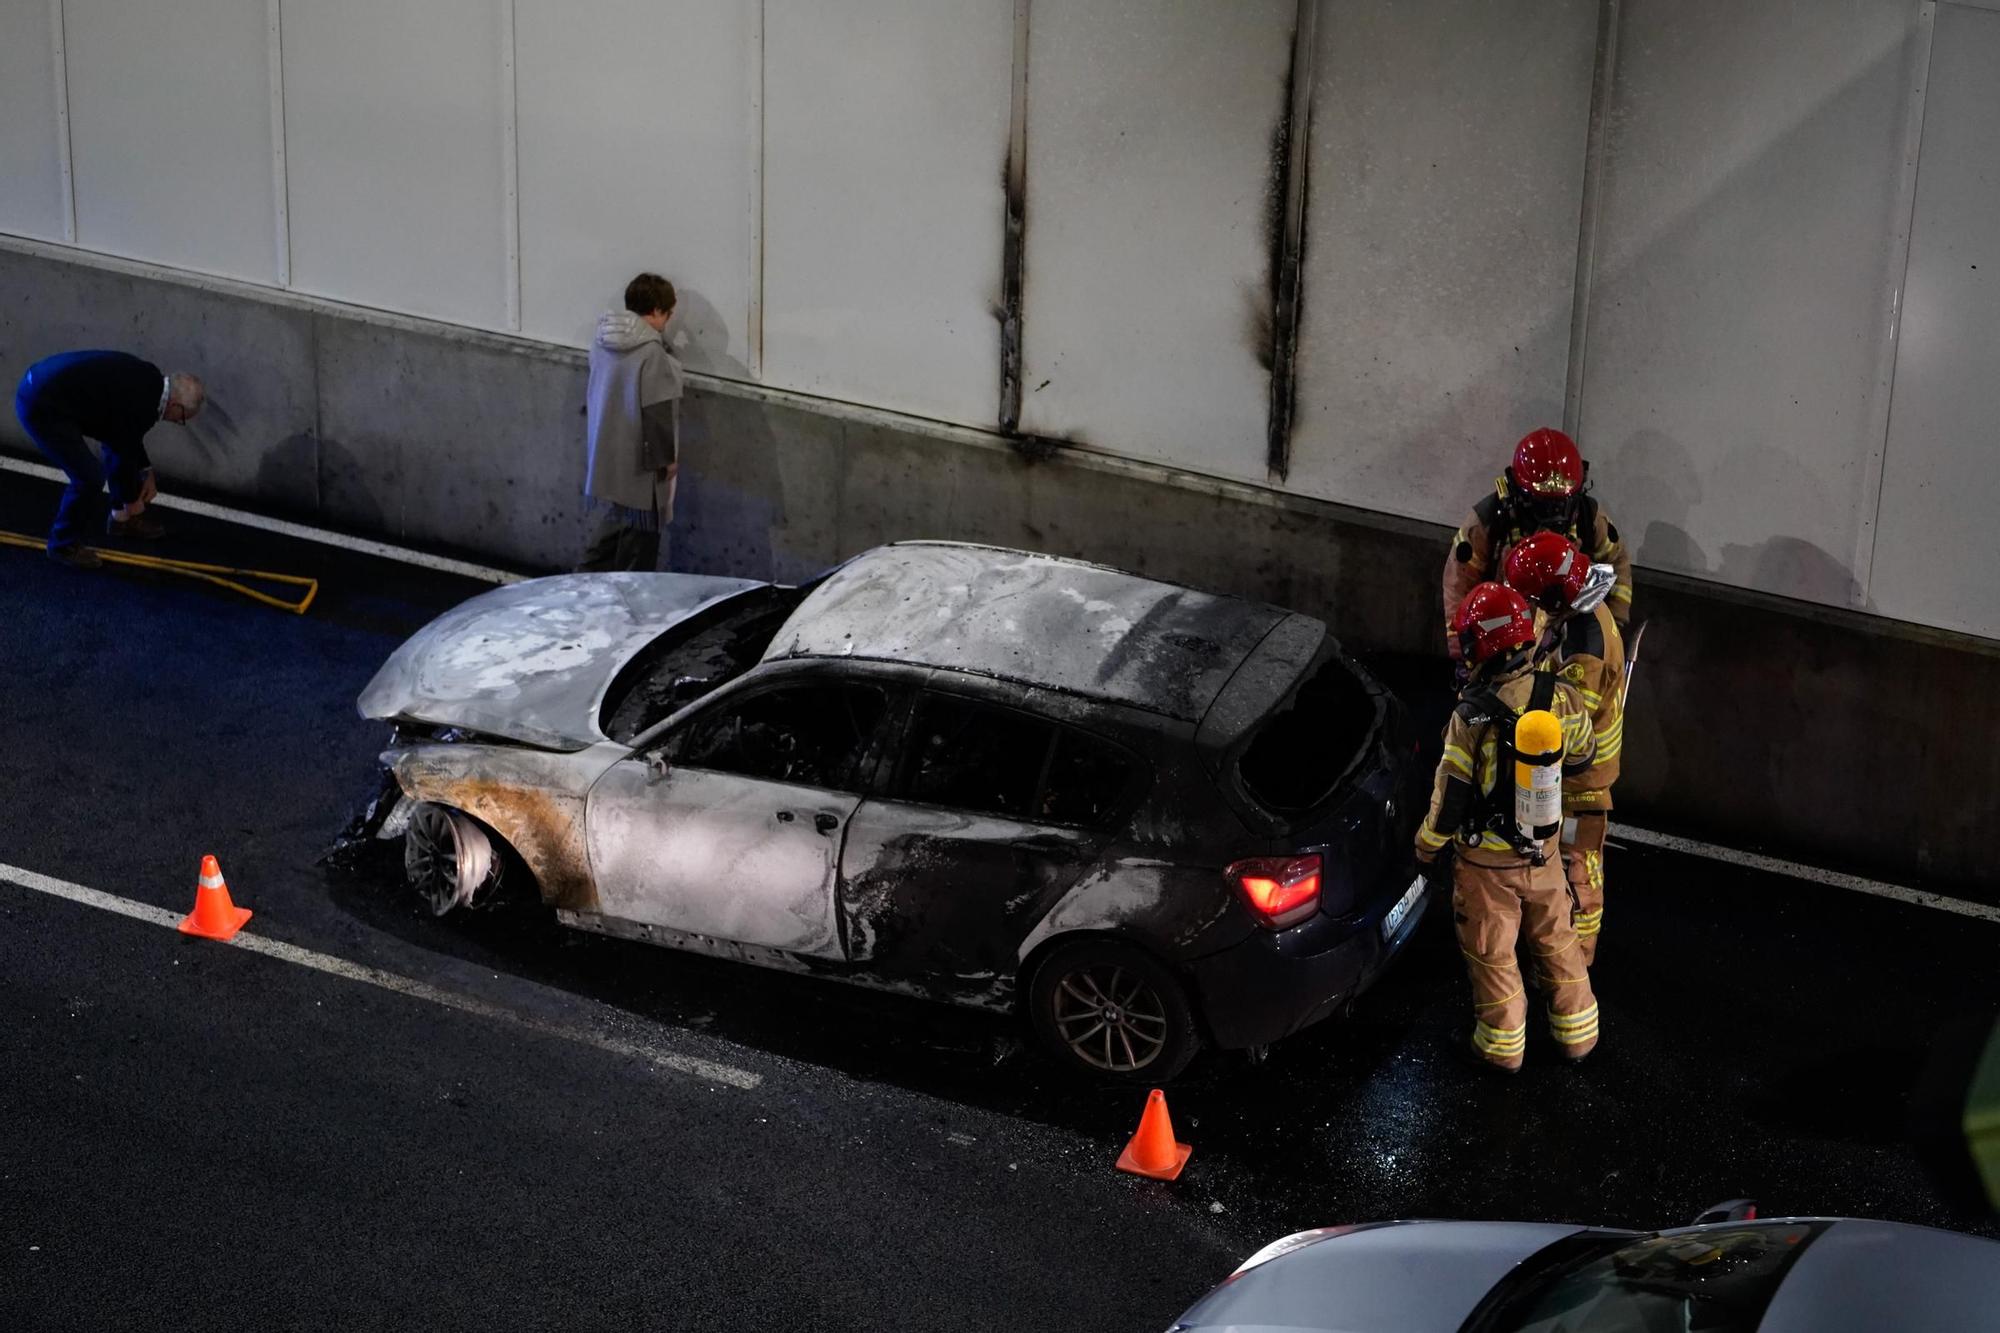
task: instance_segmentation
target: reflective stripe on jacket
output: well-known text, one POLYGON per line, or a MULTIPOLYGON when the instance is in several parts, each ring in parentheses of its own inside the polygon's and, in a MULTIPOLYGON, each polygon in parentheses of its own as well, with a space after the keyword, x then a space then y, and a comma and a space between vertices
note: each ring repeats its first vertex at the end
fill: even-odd
POLYGON ((1558 677, 1574 686, 1590 714, 1597 747, 1593 764, 1584 773, 1564 778, 1564 812, 1611 809, 1611 789, 1619 777, 1624 722, 1620 697, 1624 679, 1625 657, 1621 634, 1607 606, 1600 606, 1588 617, 1577 617, 1565 625, 1554 654, 1558 677))

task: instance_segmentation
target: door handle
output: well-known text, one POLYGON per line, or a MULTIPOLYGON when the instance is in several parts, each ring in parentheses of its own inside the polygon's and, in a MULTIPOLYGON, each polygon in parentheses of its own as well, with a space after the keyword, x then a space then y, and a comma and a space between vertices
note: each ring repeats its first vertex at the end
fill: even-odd
POLYGON ((820 813, 814 816, 814 824, 817 831, 822 834, 830 834, 839 827, 839 819, 832 814, 820 813))
POLYGON ((792 822, 795 817, 792 811, 786 810, 781 810, 776 813, 775 817, 778 822, 785 823, 792 822))

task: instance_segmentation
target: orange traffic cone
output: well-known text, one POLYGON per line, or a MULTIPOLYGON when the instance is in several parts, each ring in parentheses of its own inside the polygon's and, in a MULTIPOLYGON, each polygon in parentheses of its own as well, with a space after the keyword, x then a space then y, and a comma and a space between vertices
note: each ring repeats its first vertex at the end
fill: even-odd
POLYGON ((1171 1181, 1181 1174, 1191 1154, 1191 1146, 1176 1142, 1163 1090, 1153 1088, 1149 1095, 1138 1129, 1116 1164, 1118 1169, 1156 1179, 1171 1181))
POLYGON ((207 854, 202 860, 194 910, 177 924, 181 932, 223 941, 232 938, 253 914, 251 910, 236 907, 233 903, 215 857, 207 854))

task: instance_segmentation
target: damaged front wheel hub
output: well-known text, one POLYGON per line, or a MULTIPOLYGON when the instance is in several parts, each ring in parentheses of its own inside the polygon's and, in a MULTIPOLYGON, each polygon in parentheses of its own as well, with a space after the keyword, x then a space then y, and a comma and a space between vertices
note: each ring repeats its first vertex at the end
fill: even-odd
POLYGON ((442 915, 456 907, 473 905, 483 896, 490 895, 499 875, 499 864, 490 837, 476 821, 459 811, 425 801, 412 810, 405 838, 404 868, 407 881, 435 915, 442 915))

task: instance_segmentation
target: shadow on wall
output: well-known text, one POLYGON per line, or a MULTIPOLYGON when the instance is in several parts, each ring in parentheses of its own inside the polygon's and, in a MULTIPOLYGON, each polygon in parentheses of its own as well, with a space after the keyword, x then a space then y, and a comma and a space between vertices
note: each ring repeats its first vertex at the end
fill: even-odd
MULTIPOLYGON (((1655 568, 1716 576, 1728 584, 1765 589, 1826 604, 1851 606, 1861 590, 1850 568, 1817 545, 1796 537, 1777 535, 1753 545, 1723 544, 1718 565, 1688 532, 1689 516, 1704 497, 1704 486, 1694 458, 1680 442, 1664 432, 1648 429, 1632 433, 1606 457, 1626 493, 1647 496, 1645 528, 1624 533, 1637 563, 1655 568)), ((1775 468, 1806 494, 1805 507, 1823 507, 1830 502, 1824 487, 1782 451, 1735 449, 1715 471, 1729 489, 1744 485, 1744 474, 1754 471, 1769 476, 1775 468)))
MULTIPOLYGON (((1586 452, 1606 455, 1605 484, 1613 514, 1629 519, 1635 559, 1642 565, 1843 608, 1856 607, 1861 587, 1845 537, 1859 532, 1862 458, 1855 453, 1873 395, 1872 368, 1850 411, 1844 399, 1876 344, 1860 332, 1838 344, 1853 364, 1811 369, 1799 345, 1801 328, 1819 321, 1855 322, 1838 308, 1839 281, 1814 282, 1804 266, 1826 252, 1767 222, 1773 196, 1831 192, 1847 179, 1827 164, 1851 161, 1857 125, 1900 136, 1901 124, 1880 126, 1876 106, 1899 105, 1908 67, 1908 35, 1879 52, 1857 52, 1850 76, 1745 156, 1633 238, 1622 256, 1601 252, 1591 296, 1595 322, 1657 307, 1668 275, 1742 272, 1747 265, 1765 265, 1791 302, 1747 300, 1726 276, 1676 294, 1688 317, 1737 326, 1734 345, 1772 348, 1769 358, 1732 357, 1726 345, 1679 348, 1695 410, 1673 414, 1670 403, 1627 397, 1621 418, 1727 421, 1723 438, 1693 441, 1704 454, 1698 462, 1685 442, 1653 428, 1636 430, 1615 444, 1602 432, 1584 441, 1586 452), (1805 538, 1801 532, 1836 540, 1838 555, 1805 538), (1693 534, 1722 545, 1705 551, 1693 534), (1808 388, 1822 395, 1800 404, 1808 388)), ((1848 210, 1827 225, 1830 232, 1876 230, 1883 267, 1872 288, 1887 303, 1893 198, 1883 197, 1879 220, 1848 210)), ((1585 428, 1591 430, 1594 384, 1618 377, 1592 358, 1584 385, 1585 428)))
MULTIPOLYGON (((309 432, 299 432, 285 437, 269 448, 261 451, 255 483, 257 496, 275 498, 295 509, 320 516, 319 455, 318 443, 309 432)), ((381 515, 379 509, 369 516, 372 522, 379 525, 381 515)))
MULTIPOLYGON (((681 473, 667 543, 667 567, 674 571, 762 579, 774 577, 780 563, 775 543, 786 522, 785 490, 777 440, 762 405, 696 390, 684 396, 681 417, 681 473)), ((669 345, 688 367, 739 381, 755 381, 748 367, 727 353, 731 332, 720 310, 699 290, 677 287, 678 307, 669 345)))
POLYGON ((205 400, 201 413, 182 428, 183 435, 194 452, 204 464, 214 463, 219 457, 239 456, 243 451, 243 434, 224 401, 211 393, 205 400))
POLYGON ((320 519, 360 530, 380 532, 392 538, 404 536, 400 509, 393 517, 377 492, 393 492, 400 483, 400 461, 391 464, 394 471, 384 476, 381 459, 364 460, 339 441, 299 431, 262 452, 255 486, 260 497, 280 497, 320 519))
MULTIPOLYGON (((1842 608, 1877 609, 1872 600, 1864 601, 1851 553, 1837 554, 1785 528, 1822 532, 1856 520, 1857 494, 1836 494, 1828 487, 1846 475, 1838 460, 1815 467, 1783 446, 1784 387, 1774 383, 1765 390, 1768 410, 1743 416, 1739 434, 1699 463, 1683 441, 1657 429, 1640 429, 1616 440, 1586 428, 1580 443, 1599 465, 1600 493, 1614 517, 1622 521, 1636 564, 1842 608), (1761 515, 1773 530, 1770 536, 1706 549, 1695 534, 1724 528, 1742 496, 1769 497, 1761 515)), ((1739 213, 1742 199, 1757 193, 1803 155, 1800 145, 1819 131, 1810 121, 1795 126, 1717 184, 1699 207, 1647 237, 1643 249, 1595 277, 1595 304, 1619 303, 1623 285, 1646 282, 1649 256, 1699 253, 1713 227, 1712 212, 1739 213)), ((1898 49, 1863 71, 1829 101, 1837 103, 1866 95, 1872 81, 1900 75, 1904 58, 1898 49)), ((1835 123, 1851 119, 1835 105, 1824 114, 1835 123)), ((1590 403, 1590 381, 1585 380, 1585 403, 1590 403)))
POLYGON ((738 379, 753 379, 744 364, 729 354, 731 331, 721 312, 703 292, 675 281, 676 310, 667 334, 668 346, 687 369, 738 379))
MULTIPOLYGON (((1793 386, 1756 383, 1749 369, 1720 362, 1687 387, 1697 397, 1710 394, 1707 377, 1754 410, 1736 412, 1731 438, 1703 441, 1700 462, 1683 443, 1654 428, 1618 435, 1626 421, 1671 419, 1668 403, 1633 402, 1606 431, 1595 388, 1618 370, 1592 360, 1584 387, 1586 412, 1580 440, 1598 491, 1641 565, 1845 608, 1855 606, 1860 586, 1851 551, 1832 553, 1812 540, 1853 522, 1859 495, 1844 444, 1833 460, 1802 459, 1784 446, 1797 437, 1793 386), (1770 499, 1759 520, 1772 535, 1730 529, 1743 495, 1770 499), (1753 539, 1703 550, 1731 534, 1753 539)), ((1796 237, 1777 238, 1755 225, 1772 189, 1818 186, 1815 164, 1827 160, 1830 140, 1846 132, 1905 77, 1907 51, 1900 43, 1868 57, 1797 122, 1778 126, 1754 154, 1729 164, 1676 211, 1653 220, 1622 255, 1600 249, 1591 300, 1598 312, 1653 299, 1660 265, 1697 270, 1715 248, 1749 243, 1796 263, 1796 237)), ((1459 523, 1465 506, 1487 493, 1515 437, 1526 428, 1560 422, 1564 405, 1550 398, 1519 400, 1518 364, 1562 364, 1569 355, 1571 309, 1566 301, 1540 309, 1515 339, 1461 362, 1461 348, 1448 337, 1430 338, 1426 354, 1439 358, 1438 388, 1409 387, 1403 427, 1390 439, 1368 443, 1379 467, 1428 478, 1438 487, 1462 489, 1445 521, 1459 523)), ((1373 570, 1300 570, 1269 594, 1298 604, 1332 607, 1369 622, 1384 614, 1381 597, 1360 584, 1373 570)), ((1796 311, 1757 311, 1749 335, 1768 334, 1773 347, 1796 335, 1796 311)), ((1354 367, 1360 380, 1401 372, 1371 359, 1393 355, 1387 340, 1354 367)), ((1405 626, 1368 624, 1358 637, 1403 645, 1405 626)))

